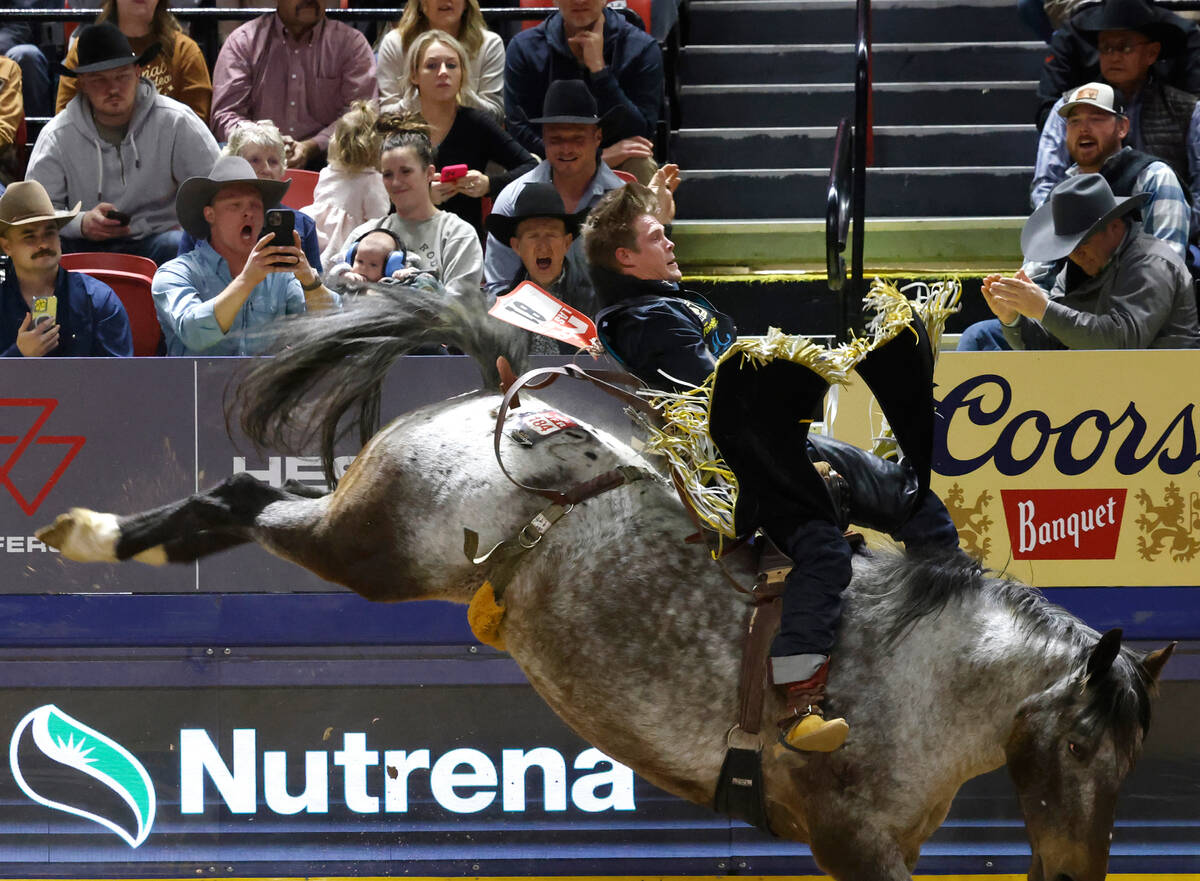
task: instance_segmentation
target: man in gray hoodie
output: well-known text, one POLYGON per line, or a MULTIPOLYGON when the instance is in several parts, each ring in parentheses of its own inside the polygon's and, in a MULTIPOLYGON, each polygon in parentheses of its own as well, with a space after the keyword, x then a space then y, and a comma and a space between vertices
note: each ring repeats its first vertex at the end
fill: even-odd
POLYGON ((84 211, 61 231, 64 252, 111 251, 146 256, 160 265, 177 255, 180 233, 173 203, 181 181, 208 173, 220 150, 208 128, 188 106, 159 94, 151 82, 140 77, 141 68, 157 50, 156 46, 135 57, 125 36, 112 24, 104 23, 83 28, 78 41, 78 64, 74 69, 62 68, 63 75, 78 76, 79 90, 63 111, 52 119, 35 142, 26 177, 41 183, 57 208, 83 202, 84 211))

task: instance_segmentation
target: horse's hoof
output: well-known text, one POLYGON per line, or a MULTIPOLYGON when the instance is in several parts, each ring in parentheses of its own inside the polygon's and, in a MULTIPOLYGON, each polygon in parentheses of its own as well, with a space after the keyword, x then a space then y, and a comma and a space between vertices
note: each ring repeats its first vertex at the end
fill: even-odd
POLYGON ((120 532, 116 515, 79 508, 73 508, 67 513, 58 516, 53 524, 36 531, 36 537, 48 546, 58 549, 66 558, 79 562, 117 562, 115 548, 120 532))

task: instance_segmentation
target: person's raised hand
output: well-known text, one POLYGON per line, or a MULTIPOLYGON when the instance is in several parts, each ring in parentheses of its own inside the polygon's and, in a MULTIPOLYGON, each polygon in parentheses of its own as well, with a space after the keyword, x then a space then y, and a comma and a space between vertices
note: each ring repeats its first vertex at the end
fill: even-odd
POLYGON ((24 357, 41 357, 47 355, 57 347, 59 342, 59 325, 50 319, 34 325, 32 313, 26 313, 18 330, 16 342, 18 349, 24 357))
POLYGON ((283 265, 276 271, 290 271, 303 286, 310 287, 316 282, 320 280, 320 275, 309 263, 302 247, 302 241, 298 231, 292 230, 294 244, 291 248, 281 247, 275 249, 283 259, 277 261, 283 265), (289 257, 294 258, 292 262, 287 261, 289 257))
POLYGON ((602 150, 602 160, 611 167, 617 167, 630 158, 641 157, 653 157, 653 143, 646 138, 641 136, 634 136, 617 141, 602 150))
POLYGON ((440 172, 436 172, 430 190, 431 199, 435 205, 440 205, 450 198, 458 193, 458 186, 459 180, 455 180, 442 182, 440 172))
POLYGON ((599 73, 605 66, 603 54, 603 45, 604 17, 602 13, 590 27, 579 32, 567 40, 570 49, 580 63, 592 73, 599 73))
POLYGON ((455 182, 458 186, 458 192, 474 198, 481 198, 487 195, 490 185, 490 181, 487 175, 471 168, 466 174, 455 182))
MULTIPOLYGON (((1041 320, 1044 316, 1048 301, 1047 293, 1029 278, 1022 270, 1012 277, 1002 277, 994 281, 990 286, 988 296, 1005 310, 1036 320, 1041 320)), ((1015 319, 1014 315, 1006 320, 1010 322, 1015 319)))
POLYGON ((665 226, 673 222, 676 209, 673 194, 678 187, 680 182, 679 168, 676 164, 669 163, 659 168, 650 181, 649 187, 654 194, 657 201, 656 218, 665 226))
POLYGON ((285 154, 287 167, 303 169, 307 167, 309 163, 316 159, 320 152, 319 146, 312 140, 297 141, 289 136, 284 136, 285 154))
POLYGON ((253 248, 240 274, 241 278, 253 287, 259 284, 271 273, 282 272, 293 272, 297 267, 296 251, 303 260, 303 253, 298 247, 270 245, 275 235, 271 233, 261 238, 253 248))

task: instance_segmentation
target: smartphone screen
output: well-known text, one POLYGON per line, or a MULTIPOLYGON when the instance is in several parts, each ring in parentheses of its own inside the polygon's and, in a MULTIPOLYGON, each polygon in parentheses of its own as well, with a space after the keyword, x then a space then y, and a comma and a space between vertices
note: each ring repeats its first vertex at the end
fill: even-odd
POLYGON ((272 246, 294 246, 293 234, 295 217, 292 211, 284 209, 273 209, 266 212, 265 220, 267 232, 273 233, 272 246))
POLYGON ((43 322, 48 321, 53 323, 56 318, 57 308, 57 297, 53 295, 45 297, 38 297, 34 299, 32 311, 33 325, 36 326, 43 322))

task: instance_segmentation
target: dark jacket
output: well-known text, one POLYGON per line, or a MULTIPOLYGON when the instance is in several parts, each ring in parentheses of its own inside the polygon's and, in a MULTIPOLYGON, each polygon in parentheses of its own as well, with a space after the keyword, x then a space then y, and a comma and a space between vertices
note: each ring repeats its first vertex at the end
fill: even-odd
POLYGON ((605 9, 604 52, 606 67, 597 74, 592 74, 578 62, 567 44, 562 16, 557 11, 536 27, 520 32, 510 43, 506 51, 505 104, 509 132, 526 149, 540 156, 545 156, 540 127, 527 121, 541 117, 544 98, 551 82, 562 79, 581 79, 587 84, 602 117, 611 110, 620 109, 620 119, 611 127, 606 125, 604 145, 636 135, 652 138, 663 108, 664 82, 662 54, 657 42, 648 34, 632 25, 614 10, 605 9))
POLYGON ((638 279, 593 266, 591 272, 599 301, 605 306, 595 316, 598 335, 607 350, 631 373, 653 388, 677 391, 702 384, 713 370, 717 359, 737 338, 736 326, 730 317, 715 310, 701 295, 684 291, 672 282, 638 279))
MULTIPOLYGON (((66 271, 60 268, 55 286, 55 295, 58 299, 56 320, 60 327, 58 347, 49 354, 55 357, 78 356, 133 356, 133 350, 130 326, 124 307, 110 287, 83 273, 66 271)), ((23 357, 16 344, 17 333, 29 309, 22 296, 16 274, 10 268, 0 288, 0 354, 4 357, 23 357)))
MULTIPOLYGON (((1076 15, 1054 33, 1051 43, 1051 54, 1047 56, 1037 90, 1039 104, 1036 116, 1037 128, 1041 130, 1053 106, 1066 91, 1092 81, 1100 81, 1099 55, 1095 45, 1078 26, 1079 17, 1092 10, 1085 10, 1076 15)), ((1191 93, 1200 93, 1200 28, 1193 22, 1160 9, 1163 18, 1183 30, 1186 36, 1186 49, 1181 53, 1161 58, 1150 70, 1168 84, 1191 93)))

